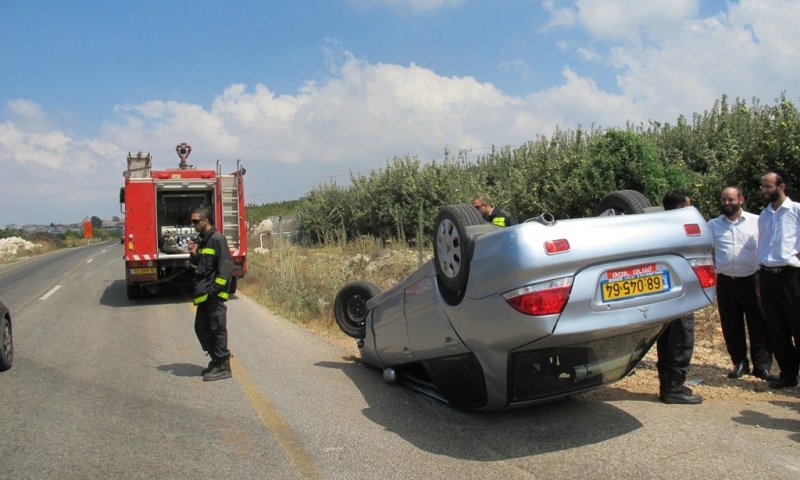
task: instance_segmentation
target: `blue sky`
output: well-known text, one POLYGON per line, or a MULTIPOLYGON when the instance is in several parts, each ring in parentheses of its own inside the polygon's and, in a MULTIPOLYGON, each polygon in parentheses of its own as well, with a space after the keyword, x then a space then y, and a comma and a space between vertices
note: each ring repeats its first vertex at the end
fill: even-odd
POLYGON ((176 166, 175 144, 186 141, 194 147, 189 163, 211 167, 218 158, 232 170, 237 158, 247 166, 246 193, 249 204, 297 198, 324 181, 347 183, 349 173, 381 168, 394 156, 415 155, 424 161, 442 158, 445 147, 478 155, 492 145, 517 145, 560 128, 594 125, 612 127, 652 119, 664 122, 708 108, 723 94, 770 103, 782 91, 796 101, 800 74, 800 1, 601 0, 547 1, 501 0, 115 1, 42 1, 2 0, 0 8, 0 225, 78 221, 91 214, 107 218, 120 213, 117 198, 128 151, 152 152, 156 168, 176 166))

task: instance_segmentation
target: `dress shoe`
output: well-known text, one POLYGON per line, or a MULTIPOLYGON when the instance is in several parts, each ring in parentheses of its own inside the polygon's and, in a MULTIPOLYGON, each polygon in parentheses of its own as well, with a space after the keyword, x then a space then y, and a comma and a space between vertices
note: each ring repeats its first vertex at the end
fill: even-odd
POLYGON ((750 373, 749 363, 747 361, 743 361, 737 363, 732 371, 728 373, 727 377, 731 379, 736 379, 741 377, 746 374, 750 373))
POLYGON ((753 368, 752 375, 763 380, 769 381, 776 379, 770 374, 769 369, 763 366, 757 366, 753 368))
POLYGON ((682 384, 678 385, 668 386, 664 394, 661 398, 662 402, 668 404, 701 404, 703 400, 700 395, 694 395, 691 389, 682 384))
POLYGON ((769 387, 772 389, 781 389, 787 387, 794 387, 798 385, 798 381, 796 375, 792 377, 781 375, 781 376, 770 381, 769 382, 769 387))

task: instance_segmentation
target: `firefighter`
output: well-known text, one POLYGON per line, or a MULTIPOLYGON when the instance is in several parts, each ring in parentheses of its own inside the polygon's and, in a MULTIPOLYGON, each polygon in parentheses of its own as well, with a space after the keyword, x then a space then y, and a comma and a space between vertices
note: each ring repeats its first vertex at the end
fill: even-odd
POLYGON ((226 312, 227 308, 225 303, 227 299, 233 265, 232 258, 225 237, 214 228, 209 209, 204 206, 191 211, 191 221, 198 234, 198 243, 189 242, 190 263, 195 267, 194 274, 193 302, 196 306, 195 331, 203 350, 207 352, 211 358, 207 368, 202 371, 204 382, 231 378, 230 359, 231 355, 228 349, 228 341, 226 312))
POLYGON ((500 207, 496 207, 490 204, 485 195, 481 194, 475 196, 472 200, 472 206, 477 209, 483 218, 489 222, 502 227, 506 227, 514 225, 518 223, 514 215, 508 211, 500 207))

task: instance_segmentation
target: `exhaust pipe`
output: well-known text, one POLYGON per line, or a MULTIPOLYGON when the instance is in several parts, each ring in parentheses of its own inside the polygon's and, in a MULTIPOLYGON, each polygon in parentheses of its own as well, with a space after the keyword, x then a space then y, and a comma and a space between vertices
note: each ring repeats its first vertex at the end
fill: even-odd
POLYGON ((536 222, 546 226, 553 226, 556 222, 554 215, 548 212, 544 212, 537 217, 525 220, 525 223, 532 222, 536 222))

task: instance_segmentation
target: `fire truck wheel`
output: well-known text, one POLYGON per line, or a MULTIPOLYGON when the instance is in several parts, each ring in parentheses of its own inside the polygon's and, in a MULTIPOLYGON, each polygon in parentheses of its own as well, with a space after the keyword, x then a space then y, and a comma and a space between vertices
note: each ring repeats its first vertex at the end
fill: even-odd
POLYGON ((235 294, 237 289, 238 277, 232 277, 230 281, 230 287, 229 294, 233 295, 234 294, 235 294))
POLYGON ((127 284, 127 295, 128 299, 133 300, 141 299, 143 297, 143 293, 141 287, 135 284, 127 284))

